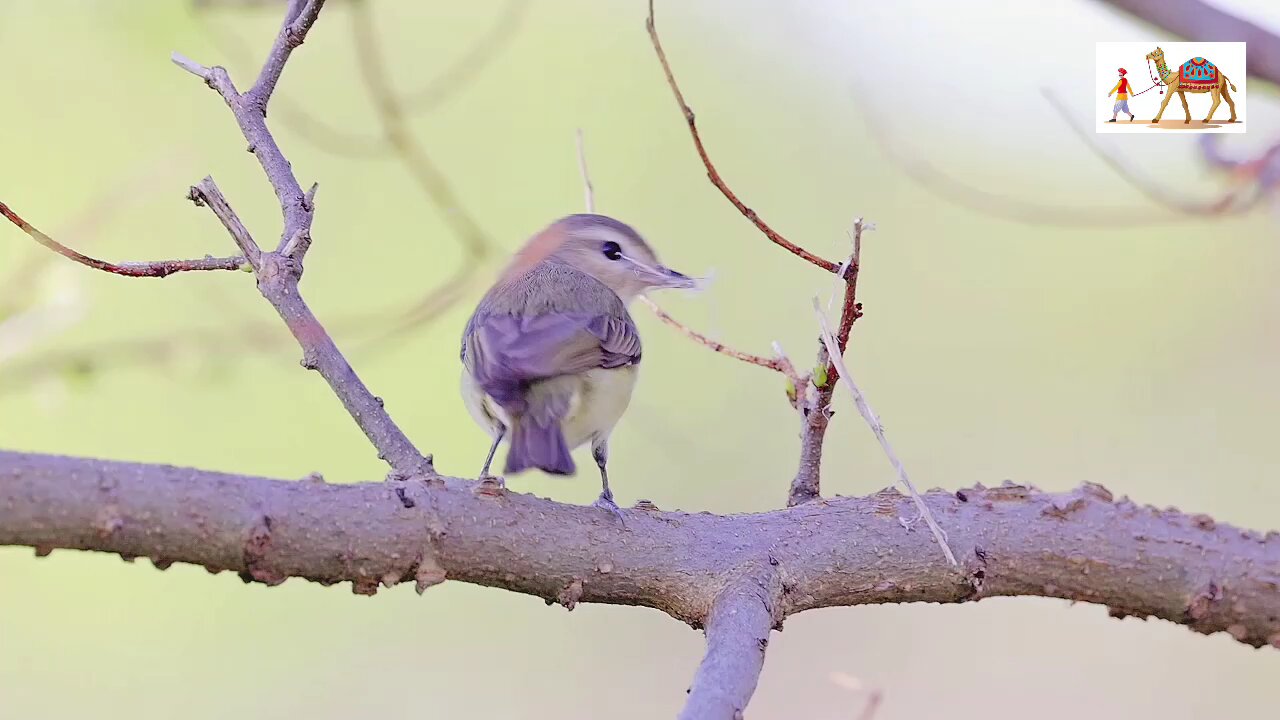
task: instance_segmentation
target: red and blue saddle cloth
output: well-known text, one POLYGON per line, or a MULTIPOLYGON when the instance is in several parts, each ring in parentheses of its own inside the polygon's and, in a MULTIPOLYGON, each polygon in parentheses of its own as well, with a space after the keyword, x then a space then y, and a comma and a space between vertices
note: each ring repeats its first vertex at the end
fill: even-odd
POLYGON ((1181 88, 1189 89, 1206 90, 1211 89, 1219 84, 1219 74, 1216 66, 1201 57, 1195 57, 1180 66, 1179 84, 1181 88))

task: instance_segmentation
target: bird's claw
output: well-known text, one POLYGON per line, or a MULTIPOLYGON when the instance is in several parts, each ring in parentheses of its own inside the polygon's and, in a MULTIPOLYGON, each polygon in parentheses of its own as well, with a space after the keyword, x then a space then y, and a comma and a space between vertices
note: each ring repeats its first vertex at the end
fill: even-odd
POLYGON ((505 490, 505 481, 503 477, 489 474, 483 474, 478 479, 478 483, 475 489, 475 493, 484 495, 497 496, 501 495, 505 490))
POLYGON ((625 518, 623 513, 614 500, 611 493, 602 493, 592 504, 591 506, 603 509, 609 512, 625 527, 625 518))

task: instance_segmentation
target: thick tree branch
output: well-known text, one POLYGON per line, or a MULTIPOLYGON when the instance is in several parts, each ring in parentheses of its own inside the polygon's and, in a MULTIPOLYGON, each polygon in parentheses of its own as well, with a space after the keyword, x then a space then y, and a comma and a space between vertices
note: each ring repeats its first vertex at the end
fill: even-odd
POLYGON ((779 619, 812 608, 873 603, 962 602, 992 596, 1038 595, 1108 605, 1115 615, 1156 616, 1208 633, 1223 631, 1249 645, 1280 645, 1280 533, 1256 534, 1195 515, 1137 505, 1090 484, 1068 493, 1045 493, 1022 486, 927 492, 923 499, 946 524, 963 568, 949 566, 928 534, 903 528, 898 519, 912 510, 911 500, 891 489, 863 498, 837 498, 778 511, 734 516, 627 510, 625 528, 596 510, 506 491, 494 496, 476 493, 472 482, 326 484, 314 481, 283 481, 181 468, 0 451, 0 545, 32 546, 42 555, 57 547, 152 557, 161 567, 175 561, 234 571, 270 584, 296 576, 324 583, 350 581, 359 593, 415 577, 425 585, 448 578, 564 601, 652 606, 693 625, 707 623, 712 602, 733 573, 773 562, 782 585, 772 616, 779 619))
POLYGON ((774 616, 774 607, 782 591, 781 580, 775 566, 767 559, 759 567, 727 584, 713 602, 706 623, 707 648, 703 659, 693 679, 685 707, 679 716, 680 720, 697 720, 703 718, 740 718, 755 690, 762 669, 770 631, 780 620, 774 616))

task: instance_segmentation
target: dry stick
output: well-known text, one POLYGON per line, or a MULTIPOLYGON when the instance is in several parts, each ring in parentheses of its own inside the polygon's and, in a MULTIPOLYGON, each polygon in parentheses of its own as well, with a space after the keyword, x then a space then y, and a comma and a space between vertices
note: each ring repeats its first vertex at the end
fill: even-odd
POLYGON ((753 210, 745 205, 727 185, 712 162, 704 146, 696 125, 695 114, 685 101, 663 49, 656 28, 653 0, 649 0, 648 7, 649 12, 646 25, 652 44, 676 101, 684 116, 697 152, 706 170, 710 181, 738 211, 754 224, 769 240, 795 255, 816 266, 833 273, 838 270, 839 265, 814 254, 785 238, 770 226, 753 210))
POLYGON ((841 351, 827 324, 825 316, 815 296, 813 305, 821 327, 822 340, 832 361, 839 373, 839 378, 851 394, 860 413, 876 436, 885 454, 890 461, 921 515, 926 522, 949 562, 954 566, 958 566, 958 562, 949 546, 944 532, 937 523, 931 511, 923 501, 907 474, 905 468, 887 439, 883 426, 853 379, 844 363, 841 351))
POLYGON ((391 468, 394 479, 435 475, 430 458, 423 456, 385 411, 382 400, 370 393, 297 291, 315 210, 312 204, 315 189, 304 194, 289 164, 266 125, 264 109, 292 51, 301 43, 319 15, 324 0, 291 3, 273 46, 252 90, 240 95, 223 67, 206 68, 176 53, 173 62, 202 78, 223 97, 259 160, 279 200, 284 224, 278 251, 262 253, 210 177, 192 189, 191 198, 210 207, 254 265, 260 292, 275 308, 303 350, 303 367, 316 370, 326 381, 353 419, 391 468))
POLYGON ((575 138, 578 164, 583 186, 585 205, 587 213, 595 213, 595 209, 594 188, 590 178, 586 157, 583 132, 581 128, 577 128, 575 132, 575 138))
MULTIPOLYGON (((136 207, 151 197, 149 193, 154 188, 167 185, 164 181, 181 164, 174 156, 148 163, 148 169, 111 184, 70 222, 54 233, 63 237, 82 238, 81 247, 100 238, 98 231, 125 210, 136 207)), ((56 261, 57 254, 46 252, 47 248, 32 248, 27 256, 9 265, 6 274, 0 280, 0 317, 27 301, 33 292, 33 288, 49 264, 56 261)))
POLYGON ((237 271, 246 265, 246 258, 241 256, 216 258, 211 256, 199 259, 184 259, 136 262, 112 263, 85 255, 57 241, 34 227, 0 201, 0 213, 37 242, 56 253, 73 261, 91 268, 113 274, 130 277, 162 278, 179 272, 198 271, 237 271))
MULTIPOLYGON (((713 351, 744 362, 780 372, 789 378, 796 387, 800 387, 804 382, 798 375, 789 359, 780 353, 778 357, 768 358, 740 351, 726 345, 690 328, 677 320, 659 306, 649 297, 642 295, 637 298, 664 323, 676 329, 691 339, 713 351)), ((579 128, 575 133, 578 166, 583 184, 585 205, 588 212, 595 213, 594 187, 589 174, 589 169, 586 157, 583 131, 579 128)))

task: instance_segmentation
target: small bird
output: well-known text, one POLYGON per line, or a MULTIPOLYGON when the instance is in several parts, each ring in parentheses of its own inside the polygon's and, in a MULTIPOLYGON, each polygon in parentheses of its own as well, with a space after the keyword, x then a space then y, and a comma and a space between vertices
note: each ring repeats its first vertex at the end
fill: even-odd
POLYGON ((480 475, 482 480, 496 480, 488 473, 498 445, 507 437, 506 475, 537 467, 551 474, 572 475, 577 471, 570 451, 590 440, 603 489, 595 504, 617 514, 606 470, 609 435, 630 401, 641 358, 641 340, 626 306, 639 295, 653 288, 695 288, 697 280, 663 266, 642 236, 626 223, 599 214, 575 214, 559 219, 529 239, 481 301, 465 327, 462 339, 462 395, 470 414, 494 439, 480 475))

